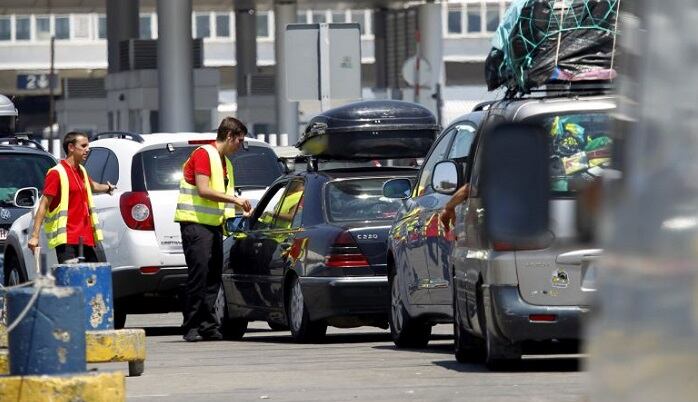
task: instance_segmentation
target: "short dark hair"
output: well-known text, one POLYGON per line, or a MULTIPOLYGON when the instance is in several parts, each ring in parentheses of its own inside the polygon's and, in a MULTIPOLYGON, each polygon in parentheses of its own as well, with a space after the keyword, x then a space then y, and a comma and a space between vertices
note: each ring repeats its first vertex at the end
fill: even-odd
POLYGON ((240 135, 245 136, 248 131, 246 126, 242 122, 237 119, 233 117, 225 117, 221 122, 217 130, 217 141, 224 141, 227 137, 229 133, 233 134, 235 137, 240 135))
POLYGON ((62 146, 64 151, 67 156, 68 152, 68 148, 69 144, 75 144, 79 136, 80 137, 84 137, 89 139, 89 137, 86 133, 82 132, 75 131, 71 131, 66 134, 63 140, 62 146))

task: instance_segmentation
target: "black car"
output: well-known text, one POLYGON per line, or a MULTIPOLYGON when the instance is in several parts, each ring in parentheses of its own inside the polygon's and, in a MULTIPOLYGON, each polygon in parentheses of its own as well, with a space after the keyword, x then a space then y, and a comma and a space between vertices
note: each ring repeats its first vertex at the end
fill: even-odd
POLYGON ((388 232, 402 200, 383 197, 384 183, 394 178, 415 179, 416 169, 408 167, 365 166, 367 160, 424 157, 439 130, 433 114, 422 106, 401 101, 363 101, 330 110, 311 119, 297 146, 306 154, 310 154, 307 171, 287 175, 270 186, 250 217, 229 221, 233 234, 224 241, 223 291, 219 298, 218 309, 224 333, 228 338, 239 338, 244 334, 248 320, 268 321, 273 327, 287 325, 297 341, 315 340, 324 336, 328 325, 339 327, 370 325, 387 328, 389 306, 386 254, 388 232), (362 166, 318 169, 323 161, 351 160, 362 161, 362 166))
MULTIPOLYGON (((18 190, 25 188, 35 188, 40 192, 43 188, 46 172, 57 163, 55 158, 47 152, 36 142, 26 139, 10 137, 0 139, 0 172, 4 172, 0 176, 0 256, 4 255, 5 243, 12 223, 21 216, 32 211, 28 208, 18 206, 15 201, 15 196, 18 190)), ((11 283, 9 277, 5 277, 4 284, 11 283)), ((0 260, 0 267, 4 264, 0 260)))
POLYGON ((294 174, 276 181, 266 192, 251 217, 238 219, 236 233, 225 240, 223 283, 225 307, 222 311, 224 331, 229 335, 242 336, 249 320, 269 321, 272 327, 288 325, 294 338, 300 341, 313 340, 323 336, 328 325, 343 327, 370 325, 387 328, 388 310, 388 284, 386 272, 386 242, 391 223, 401 204, 399 200, 382 198, 383 183, 395 177, 414 178, 416 170, 408 168, 348 168, 294 174))

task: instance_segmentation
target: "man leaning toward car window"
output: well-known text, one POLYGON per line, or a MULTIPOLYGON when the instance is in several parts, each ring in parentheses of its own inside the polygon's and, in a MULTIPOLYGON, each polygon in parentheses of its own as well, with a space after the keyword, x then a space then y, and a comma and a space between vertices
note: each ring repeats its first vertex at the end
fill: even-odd
POLYGON ((223 242, 222 237, 225 220, 235 215, 233 204, 242 208, 245 213, 251 210, 250 202, 246 199, 234 195, 234 177, 233 166, 227 156, 239 150, 243 145, 247 130, 243 123, 232 117, 227 117, 219 124, 216 141, 195 149, 183 166, 183 176, 180 182, 180 189, 175 216, 175 221, 180 223, 183 250, 188 269, 183 319, 184 340, 191 342, 222 339, 214 308, 221 282, 223 251, 223 242))
POLYGON ((100 223, 94 207, 92 193, 107 193, 111 195, 116 187, 110 183, 103 184, 94 182, 89 176, 83 165, 89 153, 89 140, 87 134, 79 132, 68 132, 63 141, 63 149, 67 157, 48 171, 46 176, 43 192, 34 221, 32 233, 27 245, 34 253, 39 243, 39 231, 43 222, 49 247, 56 250, 58 264, 80 258, 87 262, 99 262, 104 259, 96 251, 98 243, 103 239, 100 223), (83 256, 79 255, 81 243, 83 247, 83 256))

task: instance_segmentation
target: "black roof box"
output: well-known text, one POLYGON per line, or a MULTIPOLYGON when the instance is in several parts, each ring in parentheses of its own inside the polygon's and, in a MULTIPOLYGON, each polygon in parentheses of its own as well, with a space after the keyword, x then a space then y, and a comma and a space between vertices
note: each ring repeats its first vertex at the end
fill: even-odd
POLYGON ((393 100, 371 100, 352 103, 326 111, 312 118, 296 145, 304 153, 327 159, 381 159, 420 158, 427 154, 439 131, 435 116, 426 108, 417 104, 393 100))

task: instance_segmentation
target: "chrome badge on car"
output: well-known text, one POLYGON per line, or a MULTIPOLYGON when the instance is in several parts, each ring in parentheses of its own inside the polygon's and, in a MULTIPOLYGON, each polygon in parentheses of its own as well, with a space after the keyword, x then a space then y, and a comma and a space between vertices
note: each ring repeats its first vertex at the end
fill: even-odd
POLYGON ((378 239, 378 234, 359 234, 356 236, 358 240, 374 240, 378 239))
POLYGON ((0 208, 0 219, 7 220, 8 220, 11 218, 11 214, 9 210, 4 208, 0 208))

